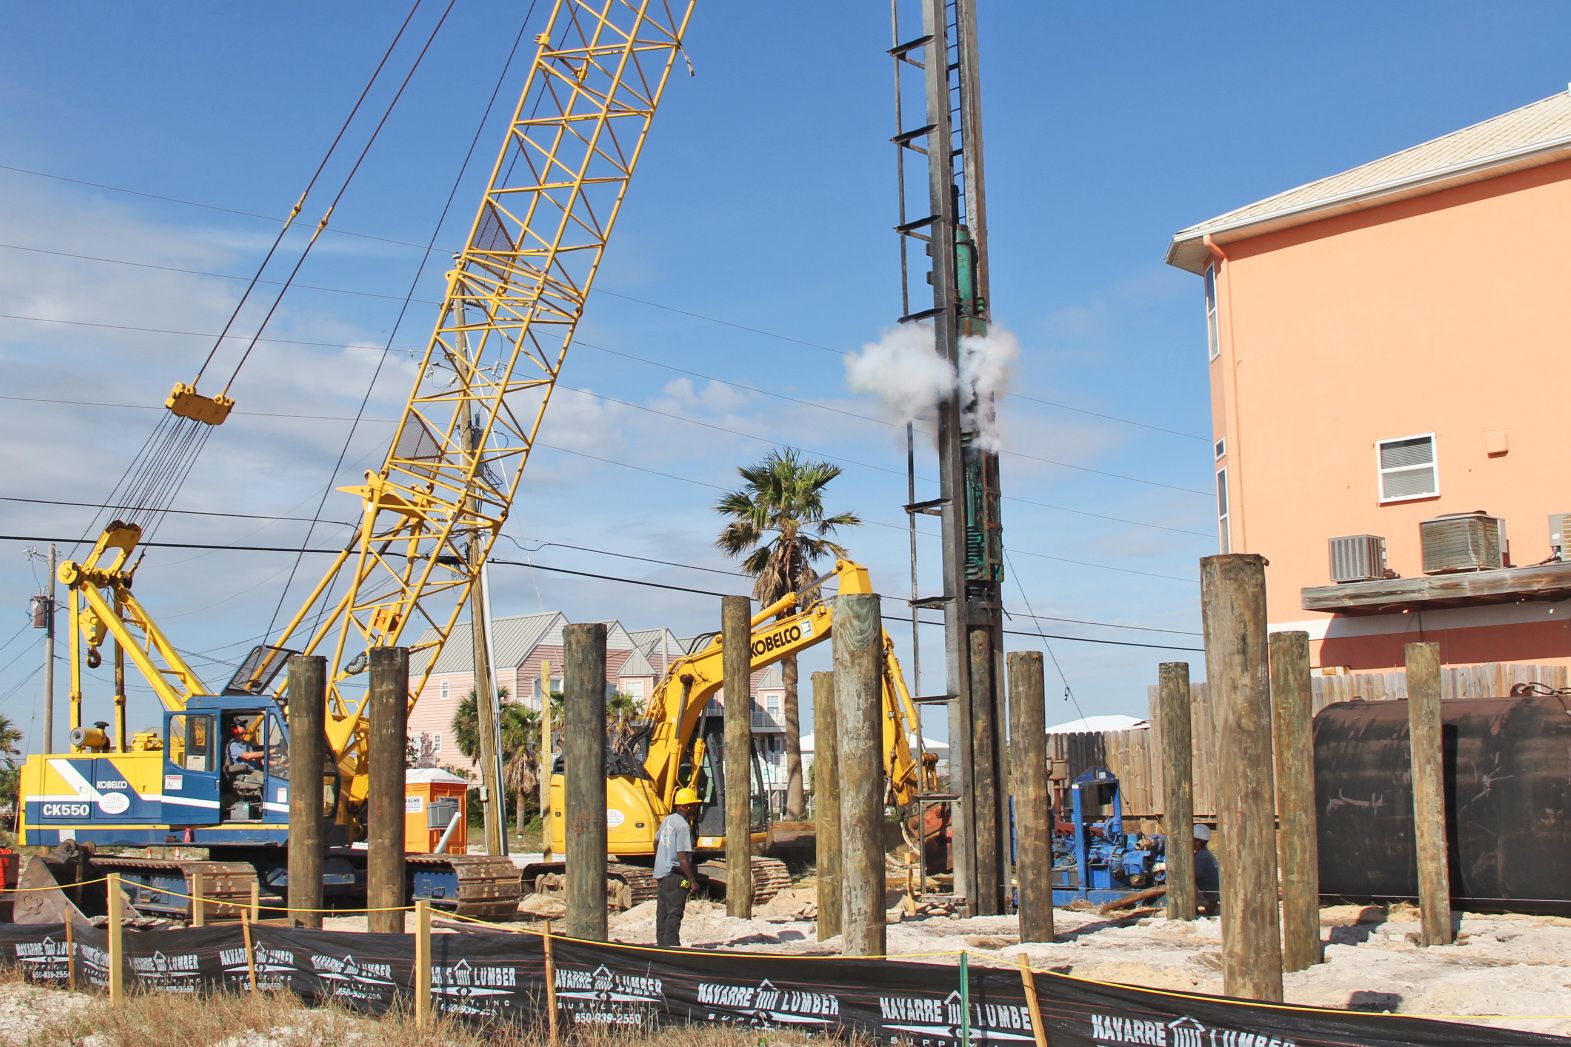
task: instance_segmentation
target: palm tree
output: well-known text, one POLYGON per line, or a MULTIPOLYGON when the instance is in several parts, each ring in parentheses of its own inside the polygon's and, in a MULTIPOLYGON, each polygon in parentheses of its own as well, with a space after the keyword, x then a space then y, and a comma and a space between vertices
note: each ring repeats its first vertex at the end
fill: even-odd
MULTIPOLYGON (((727 521, 716 540, 717 547, 733 558, 741 556, 743 570, 755 578, 753 597, 766 606, 792 591, 799 591, 817 577, 816 562, 828 556, 843 557, 846 551, 830 538, 838 528, 858 526, 861 520, 849 511, 827 516, 824 506, 824 487, 842 472, 838 465, 805 459, 793 447, 771 452, 758 462, 738 469, 744 486, 721 497, 714 507, 727 521)), ((801 819, 805 806, 801 761, 797 664, 793 655, 782 660, 787 774, 786 818, 801 819)), ((740 691, 745 701, 749 693, 744 685, 740 691)))
POLYGON ((503 786, 515 793, 515 831, 521 833, 526 819, 526 798, 536 794, 539 786, 541 745, 540 736, 541 721, 539 713, 520 704, 510 703, 502 707, 500 731, 502 736, 503 768, 503 786))

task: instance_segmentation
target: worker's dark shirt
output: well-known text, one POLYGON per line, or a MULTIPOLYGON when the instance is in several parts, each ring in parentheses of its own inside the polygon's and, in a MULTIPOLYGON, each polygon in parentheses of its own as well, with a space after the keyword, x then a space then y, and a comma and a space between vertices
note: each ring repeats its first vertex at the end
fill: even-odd
POLYGON ((243 739, 237 738, 231 738, 226 745, 226 762, 231 765, 239 764, 257 769, 261 768, 261 761, 253 757, 248 758, 246 754, 252 751, 243 739))
POLYGON ((1219 865, 1215 856, 1207 847, 1194 851, 1194 866, 1197 894, 1201 902, 1215 905, 1219 903, 1220 883, 1219 865))

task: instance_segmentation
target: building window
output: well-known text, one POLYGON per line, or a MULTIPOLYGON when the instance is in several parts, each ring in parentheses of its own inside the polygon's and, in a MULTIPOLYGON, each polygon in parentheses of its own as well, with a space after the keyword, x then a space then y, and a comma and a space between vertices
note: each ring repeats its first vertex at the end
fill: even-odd
POLYGON ((1216 284, 1216 271, 1214 266, 1208 266, 1205 273, 1205 299, 1208 343, 1208 358, 1213 360, 1217 358, 1220 352, 1216 284))
POLYGON ((444 680, 440 684, 440 699, 446 702, 449 698, 449 682, 444 680))
POLYGON ((1384 503, 1436 496, 1439 492, 1435 440, 1435 435, 1431 433, 1382 441, 1378 445, 1378 465, 1380 501, 1384 503))
POLYGON ((1216 460, 1222 459, 1226 454, 1225 438, 1216 440, 1214 447, 1214 456, 1216 460))
POLYGON ((441 757, 442 747, 442 734, 438 732, 430 734, 431 742, 431 750, 433 755, 437 757, 441 757))
POLYGON ((1227 481, 1227 472, 1225 468, 1217 471, 1216 478, 1218 522, 1219 551, 1224 554, 1230 553, 1229 502, 1229 495, 1227 481))
POLYGON ((620 685, 622 692, 629 697, 639 701, 643 700, 645 696, 645 682, 640 679, 632 679, 628 680, 623 680, 620 685))

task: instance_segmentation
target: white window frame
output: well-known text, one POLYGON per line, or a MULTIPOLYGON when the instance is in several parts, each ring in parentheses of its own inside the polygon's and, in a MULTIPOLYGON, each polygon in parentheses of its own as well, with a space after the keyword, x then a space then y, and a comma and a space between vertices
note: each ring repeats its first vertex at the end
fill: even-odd
POLYGON ((1377 471, 1377 492, 1379 505, 1396 504, 1439 497, 1441 489, 1438 462, 1438 440, 1435 432, 1427 432, 1377 440, 1374 449, 1377 471), (1428 439, 1432 458, 1427 466, 1433 477, 1433 486, 1430 491, 1391 497, 1386 497, 1386 477, 1388 473, 1414 471, 1420 466, 1406 466, 1386 468, 1382 465, 1382 450, 1386 445, 1419 439, 1428 439))
POLYGON ((1208 346, 1208 360, 1216 360, 1220 354, 1220 344, 1217 270, 1215 264, 1207 266, 1205 273, 1205 299, 1208 346))
POLYGON ((445 701, 449 700, 449 694, 450 686, 449 681, 444 680, 439 683, 440 700, 445 701))
POLYGON ((1226 457, 1226 444, 1225 437, 1217 439, 1214 443, 1214 459, 1218 461, 1226 457))
POLYGON ((442 732, 434 732, 430 735, 431 741, 431 749, 433 756, 440 757, 442 750, 442 732))
POLYGON ((1231 552, 1230 535, 1230 492, 1227 481, 1227 468, 1217 469, 1216 480, 1219 553, 1226 554, 1231 552))

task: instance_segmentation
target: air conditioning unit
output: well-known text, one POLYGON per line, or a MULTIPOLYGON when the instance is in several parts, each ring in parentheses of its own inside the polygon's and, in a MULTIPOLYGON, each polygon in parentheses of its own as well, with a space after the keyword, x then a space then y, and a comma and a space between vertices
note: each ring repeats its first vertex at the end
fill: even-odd
POLYGON ((1506 521, 1480 510, 1468 513, 1451 514, 1419 522, 1424 574, 1430 574, 1497 569, 1505 567, 1507 559, 1506 521))
POLYGON ((1383 579, 1387 577, 1385 539, 1380 536, 1361 534, 1330 538, 1328 543, 1329 549, 1331 579, 1336 583, 1350 583, 1383 579))
POLYGON ((1552 558, 1560 562, 1571 562, 1571 513, 1559 513, 1549 515, 1550 542, 1552 550, 1552 558))

